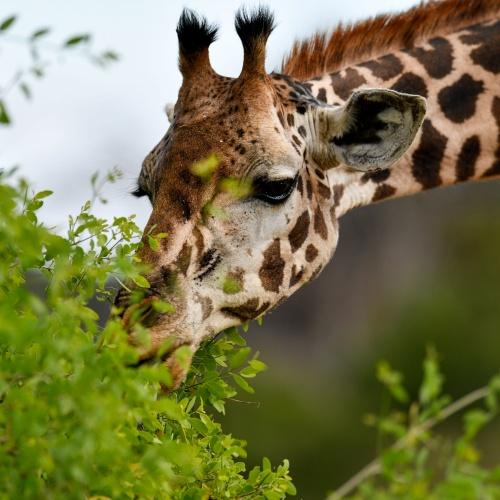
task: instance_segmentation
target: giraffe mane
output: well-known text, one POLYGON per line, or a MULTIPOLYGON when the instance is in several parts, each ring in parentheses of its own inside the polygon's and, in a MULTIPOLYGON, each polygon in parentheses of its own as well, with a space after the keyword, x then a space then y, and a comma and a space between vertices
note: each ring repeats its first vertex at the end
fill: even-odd
POLYGON ((289 54, 283 59, 281 72, 301 80, 309 79, 323 74, 337 71, 348 65, 359 63, 384 54, 390 51, 410 48, 417 43, 434 36, 444 35, 463 27, 490 19, 500 12, 500 3, 496 0, 472 0, 464 1, 450 0, 436 1, 420 2, 420 4, 402 13, 380 15, 355 23, 345 24, 339 23, 332 33, 318 32, 304 40, 295 42, 289 54))

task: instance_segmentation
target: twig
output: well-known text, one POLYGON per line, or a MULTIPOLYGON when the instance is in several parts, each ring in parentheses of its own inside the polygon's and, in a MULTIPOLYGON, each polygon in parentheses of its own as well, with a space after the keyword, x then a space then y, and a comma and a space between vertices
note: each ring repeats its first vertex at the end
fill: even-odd
MULTIPOLYGON (((399 450, 405 447, 409 441, 417 437, 426 432, 441 422, 470 405, 486 397, 490 389, 486 386, 475 390, 447 406, 435 417, 429 419, 421 424, 409 429, 408 433, 397 441, 391 448, 393 450, 399 450)), ((376 458, 368 464, 330 495, 328 496, 327 500, 336 500, 344 497, 355 489, 365 480, 370 477, 379 473, 382 467, 380 458, 376 458)))

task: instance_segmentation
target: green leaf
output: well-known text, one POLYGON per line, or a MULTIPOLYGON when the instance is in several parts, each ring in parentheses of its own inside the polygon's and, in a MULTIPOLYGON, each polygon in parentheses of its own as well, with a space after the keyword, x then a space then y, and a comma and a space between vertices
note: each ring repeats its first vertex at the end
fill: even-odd
POLYGON ((222 288, 225 294, 235 294, 240 292, 242 288, 240 282, 232 276, 228 275, 229 276, 226 276, 223 282, 222 288))
POLYGON ((383 383, 395 399, 399 402, 404 403, 408 402, 409 398, 407 391, 402 384, 403 376, 400 372, 393 370, 389 364, 385 361, 382 361, 377 364, 377 377, 379 381, 383 383))
POLYGON ((420 388, 419 397, 420 401, 424 406, 429 404, 437 398, 441 393, 443 382, 443 377, 440 372, 436 353, 433 348, 429 347, 427 350, 427 354, 423 366, 424 375, 422 384, 420 388))
POLYGON ((49 190, 45 190, 38 192, 34 197, 34 199, 38 200, 43 199, 52 195, 53 193, 53 191, 49 190))
POLYGON ((167 302, 159 300, 155 300, 152 304, 154 309, 158 312, 161 313, 170 314, 174 312, 175 312, 175 307, 171 304, 167 302))
POLYGON ((192 165, 191 170, 192 173, 197 176, 200 177, 203 182, 208 182, 216 170, 220 162, 216 154, 212 154, 206 158, 192 165))
POLYGON ((21 82, 19 85, 20 90, 26 99, 31 99, 32 96, 30 88, 25 82, 21 82))
POLYGON ((152 250, 156 252, 159 251, 160 248, 158 240, 154 237, 152 236, 148 236, 148 242, 149 246, 152 250))
POLYGON ((10 118, 4 103, 1 99, 0 101, 0 124, 3 124, 7 125, 11 123, 10 118))
POLYGON ((231 375, 236 384, 242 389, 246 392, 252 394, 255 392, 254 390, 244 378, 237 374, 232 373, 231 375))
POLYGON ((90 42, 91 38, 92 37, 88 34, 82 34, 80 35, 72 36, 64 42, 64 47, 73 47, 80 44, 84 44, 90 42))
POLYGON ((119 60, 119 56, 116 52, 107 50, 109 51, 106 51, 101 54, 101 58, 107 61, 117 61, 119 60))
POLYGON ((246 347, 238 350, 229 356, 229 365, 231 369, 240 368, 238 367, 242 366, 248 357, 251 351, 250 347, 246 347))
POLYGON ((29 38, 33 41, 43 37, 47 35, 51 32, 51 29, 47 27, 46 27, 39 29, 32 33, 31 37, 29 38))
POLYGON ((150 283, 149 282, 144 276, 140 275, 137 275, 132 278, 132 279, 136 285, 142 288, 148 288, 150 287, 150 283))
POLYGON ((11 27, 16 20, 17 18, 16 14, 11 16, 3 20, 0 24, 0 32, 5 31, 11 27))

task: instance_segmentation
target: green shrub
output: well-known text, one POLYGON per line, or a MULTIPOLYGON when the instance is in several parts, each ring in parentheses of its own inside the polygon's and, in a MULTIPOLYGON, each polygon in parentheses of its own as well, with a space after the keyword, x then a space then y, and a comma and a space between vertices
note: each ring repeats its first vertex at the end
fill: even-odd
POLYGON ((175 498, 192 499, 225 498, 256 498, 279 499, 294 493, 286 462, 274 469, 266 458, 261 465, 246 473, 244 442, 224 433, 212 415, 212 411, 224 412, 224 402, 236 394, 236 389, 252 391, 248 381, 266 366, 251 356, 243 338, 234 329, 202 347, 195 359, 188 379, 182 389, 168 396, 162 395, 162 387, 169 384, 170 374, 161 364, 132 367, 137 361, 136 352, 127 345, 127 336, 118 320, 113 318, 100 328, 97 314, 87 304, 95 294, 99 300, 110 300, 111 291, 105 287, 111 277, 140 282, 140 270, 133 257, 139 241, 139 230, 133 220, 121 217, 109 222, 91 215, 91 202, 87 202, 76 217, 70 217, 67 237, 58 236, 38 221, 37 212, 50 192, 42 191, 31 196, 24 181, 14 187, 3 175, 0 187, 0 498, 175 498), (43 297, 37 296, 26 284, 26 276, 34 271, 43 275, 46 285, 43 297))
POLYGON ((365 416, 365 423, 378 431, 381 452, 376 458, 327 498, 331 500, 346 497, 359 500, 386 499, 456 500, 500 499, 500 466, 488 469, 480 465, 480 452, 474 442, 477 434, 499 414, 500 394, 500 375, 493 378, 488 385, 480 388, 454 401, 443 393, 444 378, 440 370, 435 349, 429 348, 423 364, 423 374, 417 400, 411 403, 408 392, 403 383, 403 375, 383 360, 377 367, 377 377, 386 389, 388 409, 383 416, 369 415, 365 416), (453 438, 434 433, 434 427, 465 410, 462 419, 462 432, 453 438))

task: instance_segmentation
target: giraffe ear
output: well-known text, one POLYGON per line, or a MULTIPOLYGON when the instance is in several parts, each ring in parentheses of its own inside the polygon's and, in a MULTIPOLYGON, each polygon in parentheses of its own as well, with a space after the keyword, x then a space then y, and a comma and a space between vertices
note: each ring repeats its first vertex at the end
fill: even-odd
POLYGON ((411 144, 423 120, 426 109, 425 99, 419 96, 401 93, 384 89, 357 90, 342 107, 334 108, 320 108, 320 128, 322 135, 320 142, 324 143, 321 149, 328 158, 323 158, 323 164, 329 165, 341 163, 358 170, 367 171, 387 168, 401 157, 411 144))
POLYGON ((170 124, 172 124, 174 120, 174 112, 175 104, 171 103, 167 103, 164 108, 165 113, 170 124))

